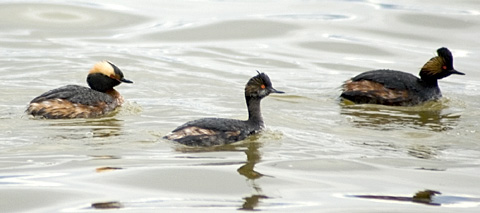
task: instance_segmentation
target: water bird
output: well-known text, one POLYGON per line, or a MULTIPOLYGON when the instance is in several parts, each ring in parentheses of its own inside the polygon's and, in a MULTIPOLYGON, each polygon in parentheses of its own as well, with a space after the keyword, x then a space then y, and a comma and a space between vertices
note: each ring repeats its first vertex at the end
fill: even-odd
POLYGON ((26 112, 31 115, 48 119, 88 118, 103 116, 111 112, 124 103, 124 98, 113 88, 121 83, 133 83, 132 81, 125 79, 121 70, 111 62, 107 61, 102 61, 95 64, 89 72, 86 80, 90 88, 77 85, 68 85, 48 91, 33 99, 27 106, 26 112))
POLYGON ((438 86, 438 80, 451 75, 451 74, 466 75, 454 69, 453 64, 453 59, 452 54, 449 49, 442 47, 437 50, 438 55, 430 59, 421 69, 419 74, 420 78, 408 73, 400 71, 384 69, 368 71, 360 74, 346 81, 342 86, 341 98, 346 99, 358 104, 377 104, 397 106, 410 106, 415 105, 432 100, 436 100, 442 97, 440 89, 438 86))
POLYGON ((260 103, 262 99, 273 93, 284 93, 273 88, 272 84, 267 74, 256 71, 259 74, 251 78, 247 83, 245 87, 245 98, 248 111, 248 120, 241 120, 221 118, 204 118, 188 122, 178 127, 163 138, 165 139, 172 140, 188 146, 211 146, 228 144, 242 140, 248 137, 248 136, 259 132, 265 128, 265 126, 261 112, 260 103))

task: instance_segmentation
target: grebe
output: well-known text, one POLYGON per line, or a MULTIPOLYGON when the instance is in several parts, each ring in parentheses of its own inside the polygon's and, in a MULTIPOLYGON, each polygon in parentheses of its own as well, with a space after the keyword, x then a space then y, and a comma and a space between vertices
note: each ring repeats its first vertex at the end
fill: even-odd
POLYGON ((405 72, 392 70, 375 70, 362 73, 345 82, 343 86, 341 97, 358 104, 378 104, 400 106, 408 106, 420 104, 426 101, 439 99, 442 96, 437 81, 452 74, 465 75, 465 74, 454 69, 453 64, 453 58, 451 53, 447 48, 443 47, 437 50, 438 56, 431 58, 422 68, 419 74, 421 78, 405 72))
POLYGON ((273 88, 269 77, 264 73, 257 72, 258 74, 250 79, 245 86, 245 97, 248 110, 248 120, 242 120, 219 118, 205 118, 188 122, 176 128, 169 134, 164 137, 166 139, 175 141, 188 146, 208 146, 229 144, 235 142, 245 139, 248 136, 257 133, 265 128, 264 122, 261 114, 260 105, 261 100, 266 97, 271 93, 284 93, 273 88))
POLYGON ((112 63, 108 61, 103 61, 95 64, 87 76, 87 82, 90 88, 76 85, 69 85, 48 91, 33 99, 29 104, 26 111, 27 113, 37 117, 41 117, 49 119, 80 118, 89 118, 103 116, 114 110, 124 102, 123 97, 113 88, 122 82, 127 83, 133 83, 132 81, 125 79, 120 69, 112 63))

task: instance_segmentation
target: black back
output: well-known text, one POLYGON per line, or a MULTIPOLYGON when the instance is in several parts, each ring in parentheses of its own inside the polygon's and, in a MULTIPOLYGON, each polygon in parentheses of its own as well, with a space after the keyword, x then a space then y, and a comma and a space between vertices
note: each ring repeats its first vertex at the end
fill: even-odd
POLYGON ((441 97, 441 93, 436 81, 425 81, 409 73, 392 70, 375 70, 366 72, 360 74, 351 79, 353 82, 365 80, 382 84, 387 89, 399 91, 406 91, 407 97, 400 96, 394 97, 385 97, 374 95, 375 93, 354 90, 352 91, 346 91, 342 92, 341 97, 352 101, 358 103, 382 104, 387 105, 401 105, 405 106, 418 104, 425 101, 436 99, 441 97))
POLYGON ((68 85, 59 88, 48 91, 37 97, 32 100, 31 103, 37 103, 48 100, 53 99, 63 99, 75 103, 94 106, 101 102, 104 102, 108 104, 112 103, 115 99, 113 97, 105 93, 99 92, 83 86, 73 85, 68 85))
POLYGON ((360 74, 356 76, 351 79, 353 81, 357 81, 366 80, 376 82, 382 84, 389 89, 405 90, 418 89, 418 85, 421 80, 417 77, 412 74, 400 71, 392 70, 388 70, 382 69, 384 70, 374 70, 365 72, 360 74))

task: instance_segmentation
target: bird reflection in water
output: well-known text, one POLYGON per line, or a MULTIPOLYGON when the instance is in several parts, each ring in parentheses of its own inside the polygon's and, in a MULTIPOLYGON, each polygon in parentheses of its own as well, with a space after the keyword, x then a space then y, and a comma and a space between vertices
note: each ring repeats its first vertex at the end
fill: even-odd
MULTIPOLYGON (((341 114, 349 117, 352 124, 357 127, 364 128, 371 128, 377 130, 403 130, 407 128, 440 132, 453 129, 458 123, 461 116, 460 113, 447 113, 443 111, 448 107, 443 101, 432 101, 419 106, 409 107, 397 107, 378 105, 350 105, 346 103, 341 104, 341 114)), ((410 156, 421 159, 431 159, 436 157, 437 153, 445 148, 439 145, 430 145, 413 143, 406 147, 406 151, 410 156)), ((364 142, 365 145, 378 146, 384 149, 399 149, 395 145, 383 142, 368 143, 364 142)))
POLYGON ((64 139, 73 139, 92 138, 90 137, 98 138, 102 138, 116 136, 121 135, 122 126, 124 121, 116 119, 112 117, 107 117, 109 118, 89 119, 62 120, 61 121, 57 120, 53 121, 50 125, 51 127, 55 128, 55 132, 58 134, 57 137, 64 139), (68 132, 65 134, 63 131, 68 132), (62 132, 60 135, 58 132, 62 132))
POLYGON ((402 196, 380 195, 346 195, 348 197, 377 200, 393 201, 406 202, 410 202, 419 204, 423 204, 431 206, 447 206, 456 207, 479 206, 480 202, 480 198, 466 195, 443 195, 438 191, 426 189, 426 190, 419 191, 412 196, 402 196))
POLYGON ((402 129, 406 127, 417 129, 424 129, 437 132, 446 131, 451 129, 456 126, 461 115, 458 113, 446 113, 442 111, 449 107, 441 102, 429 102, 423 105, 412 107, 396 107, 377 105, 357 105, 341 104, 341 115, 351 116, 351 120, 356 127, 369 127, 374 129, 385 130, 402 129))
POLYGON ((407 147, 407 151, 410 156, 421 159, 432 159, 436 157, 438 153, 444 149, 446 148, 439 146, 431 146, 420 144, 412 144, 408 146, 407 147))
MULTIPOLYGON (((241 175, 247 178, 247 180, 253 188, 254 192, 252 195, 243 198, 244 201, 242 205, 238 210, 256 210, 255 208, 257 207, 262 199, 266 199, 271 198, 263 194, 261 187, 255 183, 255 180, 268 175, 261 174, 254 169, 256 164, 261 161, 261 153, 259 150, 263 144, 257 140, 262 136, 258 135, 252 135, 244 141, 240 143, 235 143, 226 145, 209 147, 192 147, 182 146, 176 147, 176 151, 187 153, 197 152, 232 151, 237 151, 244 150, 247 157, 246 161, 241 167, 236 170, 241 175)), ((231 161, 230 163, 214 164, 215 165, 232 165, 231 161)), ((204 165, 213 165, 211 164, 201 164, 204 165)), ((234 162, 235 165, 239 162, 234 162)))
POLYGON ((254 170, 255 164, 261 161, 261 154, 259 150, 261 143, 259 143, 254 140, 248 142, 247 146, 247 150, 245 152, 247 156, 247 160, 245 164, 238 169, 237 168, 238 173, 246 177, 250 181, 252 186, 255 191, 251 196, 243 198, 244 202, 242 206, 239 210, 255 210, 259 203, 261 199, 268 199, 269 197, 264 195, 260 186, 255 183, 255 180, 260 178, 264 176, 264 175, 254 170))
POLYGON ((413 197, 397 196, 374 195, 352 195, 351 197, 361 198, 368 199, 384 200, 397 201, 411 202, 424 204, 426 205, 439 206, 442 204, 435 201, 434 200, 434 196, 441 194, 440 192, 432 190, 425 190, 417 192, 415 195, 411 196, 413 197))

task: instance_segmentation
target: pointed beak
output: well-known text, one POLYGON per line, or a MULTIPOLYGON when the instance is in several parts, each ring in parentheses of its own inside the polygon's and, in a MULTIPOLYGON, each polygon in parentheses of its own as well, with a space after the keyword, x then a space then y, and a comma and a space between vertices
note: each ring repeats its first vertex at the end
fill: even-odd
POLYGON ((272 93, 285 93, 282 91, 280 91, 273 88, 271 88, 268 90, 272 93))
POLYGON ((452 74, 465 75, 465 73, 460 72, 454 69, 450 70, 451 75, 452 74))
POLYGON ((133 83, 133 81, 125 79, 126 78, 123 78, 118 81, 120 81, 126 83, 133 83))

